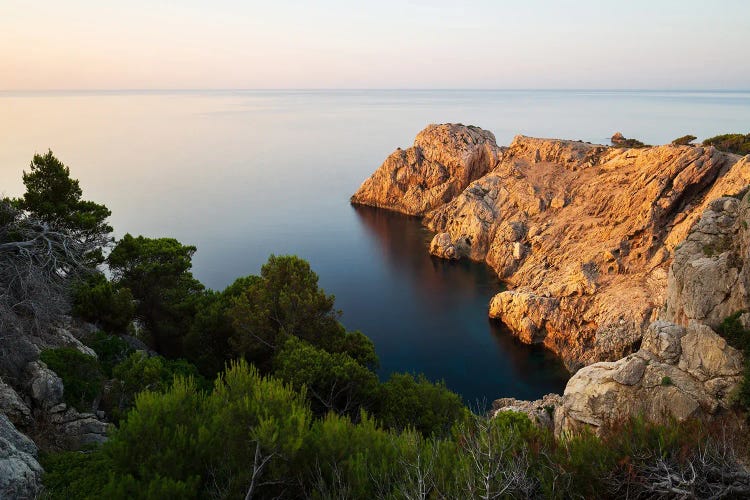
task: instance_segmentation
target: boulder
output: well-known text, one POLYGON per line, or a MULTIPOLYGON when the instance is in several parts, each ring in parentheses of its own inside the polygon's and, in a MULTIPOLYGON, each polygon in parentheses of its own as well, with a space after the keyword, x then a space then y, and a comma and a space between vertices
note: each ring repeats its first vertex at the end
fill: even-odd
POLYGON ((0 498, 15 499, 36 499, 41 489, 41 478, 44 471, 36 459, 37 448, 29 438, 19 432, 5 415, 0 412, 0 498))
POLYGON ((704 323, 715 329, 725 317, 747 308, 750 303, 748 296, 750 288, 750 266, 745 265, 750 257, 750 191, 741 200, 731 197, 722 197, 712 201, 683 243, 676 248, 667 285, 667 298, 664 318, 685 325, 694 322, 704 323))
POLYGON ((26 427, 31 424, 31 410, 13 388, 0 379, 0 413, 5 415, 16 425, 26 427))
POLYGON ((28 364, 25 370, 26 389, 33 401, 35 405, 45 409, 53 407, 62 402, 64 387, 61 379, 41 361, 33 361, 28 364))
POLYGON ((643 415, 651 421, 665 423, 672 419, 680 421, 696 418, 707 419, 730 406, 729 395, 736 388, 742 377, 742 354, 727 344, 722 338, 705 325, 696 325, 687 329, 669 322, 659 321, 653 323, 644 337, 643 347, 637 352, 614 362, 599 362, 580 369, 568 382, 560 405, 555 413, 555 429, 557 434, 575 431, 586 425, 597 430, 618 423, 632 416, 643 415))
POLYGON ((49 411, 49 423, 56 429, 49 438, 51 448, 65 450, 78 450, 91 444, 101 444, 107 440, 107 435, 112 425, 102 421, 96 415, 88 413, 80 413, 73 408, 68 408, 65 404, 61 404, 49 411))

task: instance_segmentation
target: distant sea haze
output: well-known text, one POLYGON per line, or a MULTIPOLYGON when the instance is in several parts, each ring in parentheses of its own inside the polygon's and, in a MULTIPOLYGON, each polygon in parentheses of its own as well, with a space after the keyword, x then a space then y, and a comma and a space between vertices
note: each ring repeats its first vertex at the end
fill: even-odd
POLYGON ((326 291, 335 294, 346 327, 363 331, 376 342, 383 377, 394 371, 423 372, 432 380, 442 379, 470 405, 503 397, 535 398, 549 392, 561 392, 568 377, 561 363, 543 349, 521 345, 486 317, 488 301, 502 286, 486 266, 470 262, 450 263, 432 259, 426 249, 431 235, 414 219, 378 210, 351 207, 347 199, 396 147, 407 147, 427 123, 458 122, 492 130, 499 144, 508 144, 516 134, 606 143, 615 131, 650 144, 662 144, 689 133, 702 138, 729 132, 750 132, 750 91, 552 91, 548 90, 280 91, 98 91, 0 92, 0 185, 5 196, 22 193, 21 175, 35 153, 50 149, 69 166, 89 199, 107 204, 116 232, 173 237, 199 248, 194 259, 194 274, 210 288, 223 288, 239 276, 257 273, 269 254, 296 254, 310 261, 326 291))

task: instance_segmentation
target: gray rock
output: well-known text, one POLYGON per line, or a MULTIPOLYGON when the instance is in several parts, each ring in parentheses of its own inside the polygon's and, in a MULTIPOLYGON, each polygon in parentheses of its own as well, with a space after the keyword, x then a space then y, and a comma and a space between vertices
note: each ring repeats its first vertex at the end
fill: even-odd
POLYGON ((72 408, 67 408, 66 411, 50 414, 49 421, 56 429, 54 436, 52 445, 56 448, 68 450, 77 450, 92 444, 100 444, 106 441, 108 432, 111 426, 105 422, 98 419, 95 414, 85 413, 80 413, 72 408))
POLYGON ((750 232, 747 227, 750 220, 750 192, 740 201, 735 198, 723 197, 712 201, 683 243, 676 248, 667 283, 667 298, 664 316, 666 320, 686 326, 692 321, 698 321, 715 329, 725 317, 746 308, 750 302, 747 294, 750 287, 750 270, 746 264, 750 245, 750 232))
POLYGON ((25 372, 27 390, 35 404, 43 408, 50 408, 62 402, 64 389, 62 380, 41 361, 33 361, 27 365, 25 372))
POLYGON ((0 498, 15 499, 35 499, 41 490, 41 478, 43 470, 36 458, 37 450, 35 445, 29 438, 17 431, 13 425, 4 414, 0 414, 0 498))
POLYGON ((31 422, 31 411, 14 389, 5 383, 0 378, 0 413, 6 415, 15 425, 24 426, 28 426, 31 422))

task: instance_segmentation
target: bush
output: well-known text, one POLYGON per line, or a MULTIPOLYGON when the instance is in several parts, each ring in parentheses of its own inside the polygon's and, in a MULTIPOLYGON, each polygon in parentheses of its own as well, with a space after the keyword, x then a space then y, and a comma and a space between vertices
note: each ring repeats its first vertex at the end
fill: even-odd
POLYGON ((192 378, 178 378, 166 393, 144 392, 137 396, 135 408, 103 448, 112 459, 114 473, 108 487, 115 488, 126 489, 127 497, 157 498, 166 491, 187 493, 186 498, 243 498, 253 482, 259 497, 272 497, 280 494, 295 475, 288 465, 302 445, 311 417, 303 396, 277 380, 261 377, 257 370, 243 362, 233 364, 218 380, 211 395, 201 391, 192 378))
POLYGON ((709 138, 703 141, 703 145, 707 146, 711 145, 722 151, 742 155, 750 154, 750 134, 724 134, 709 138))
POLYGON ((64 386, 64 401, 69 405, 83 412, 89 412, 93 410, 94 405, 101 394, 104 378, 101 367, 96 358, 82 353, 75 349, 69 348, 58 348, 42 351, 40 355, 41 360, 62 379, 64 386))
POLYGON ((100 331, 92 334, 83 339, 85 344, 96 352, 101 369, 105 376, 112 378, 114 367, 126 359, 133 351, 129 344, 119 337, 114 335, 109 335, 100 331))
POLYGON ((673 140, 672 143, 674 145, 690 145, 693 141, 697 139, 697 137, 693 135, 688 134, 688 135, 683 136, 673 140))
POLYGON ((274 375, 291 384, 298 391, 304 387, 309 395, 314 412, 321 416, 331 410, 356 417, 362 408, 368 408, 374 403, 378 386, 377 376, 371 371, 357 362, 346 353, 329 353, 294 337, 290 337, 274 360, 274 375))
POLYGON ((433 435, 442 436, 447 436, 453 426, 467 417, 469 413, 458 395, 446 388, 444 383, 431 383, 421 374, 417 378, 409 374, 394 374, 380 388, 376 412, 377 417, 386 427, 401 430, 412 428, 420 432, 425 436, 433 435))
POLYGON ((118 333, 125 332, 128 326, 134 319, 136 307, 134 299, 129 289, 117 287, 107 280, 103 274, 95 273, 86 278, 75 286, 73 292, 73 305, 72 312, 74 316, 95 324, 110 333, 118 333))
POLYGON ((44 492, 42 498, 52 500, 66 500, 70 499, 93 500, 101 498, 102 487, 109 481, 109 474, 112 464, 108 456, 103 453, 100 448, 85 451, 65 452, 40 455, 40 462, 45 471, 43 476, 44 492))
POLYGON ((210 385, 198 372, 196 367, 184 360, 169 360, 160 356, 148 356, 145 352, 138 351, 132 353, 121 363, 114 367, 112 374, 116 380, 111 392, 107 396, 110 412, 115 420, 119 420, 133 405, 138 394, 144 391, 160 392, 166 392, 171 386, 176 377, 191 378, 200 389, 207 389, 210 385))
MULTIPOLYGON (((738 311, 723 320, 718 329, 718 333, 725 338, 728 344, 742 351, 746 360, 750 359, 750 330, 745 329, 740 320, 740 316, 746 311, 738 311)), ((750 411, 750 363, 746 362, 744 367, 743 378, 740 383, 735 402, 738 406, 746 411, 750 411)), ((750 419, 750 413, 747 418, 750 419)))

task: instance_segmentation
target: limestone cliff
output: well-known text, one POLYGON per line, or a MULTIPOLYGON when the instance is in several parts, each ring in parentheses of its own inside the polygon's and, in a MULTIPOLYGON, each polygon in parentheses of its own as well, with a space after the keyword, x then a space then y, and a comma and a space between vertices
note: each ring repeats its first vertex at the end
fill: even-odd
POLYGON ((543 343, 561 356, 571 370, 597 361, 618 359, 638 348, 643 334, 664 304, 668 269, 675 248, 711 200, 740 191, 750 180, 750 159, 720 152, 711 147, 669 145, 634 149, 616 148, 573 141, 516 137, 508 148, 497 147, 491 134, 479 129, 455 125, 432 125, 419 134, 412 149, 394 152, 353 197, 351 201, 423 216, 425 225, 437 233, 429 249, 434 255, 445 258, 467 258, 487 262, 510 287, 492 299, 489 315, 503 321, 525 343, 543 343))
MULTIPOLYGON (((750 308, 750 296, 747 285, 748 276, 750 229, 750 191, 741 199, 723 197, 712 201, 683 243, 677 248, 669 273, 666 306, 661 312, 662 319, 651 324, 644 336, 640 350, 615 362, 599 362, 581 369, 570 380, 554 413, 555 428, 558 433, 577 429, 583 425, 599 428, 632 415, 642 414, 655 421, 663 421, 667 419, 707 418, 729 408, 743 371, 742 354, 730 346, 713 330, 725 316, 750 308)), ((748 313, 740 318, 749 327, 748 313)))
POLYGON ((450 124, 429 126, 417 135, 413 146, 405 150, 398 149, 387 158, 383 164, 360 188, 350 199, 354 203, 386 208, 412 215, 421 215, 448 202, 461 192, 469 183, 487 173, 496 164, 503 151, 496 146, 494 134, 476 127, 450 124))

